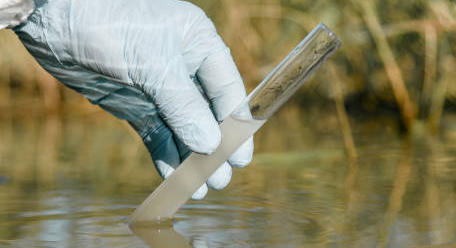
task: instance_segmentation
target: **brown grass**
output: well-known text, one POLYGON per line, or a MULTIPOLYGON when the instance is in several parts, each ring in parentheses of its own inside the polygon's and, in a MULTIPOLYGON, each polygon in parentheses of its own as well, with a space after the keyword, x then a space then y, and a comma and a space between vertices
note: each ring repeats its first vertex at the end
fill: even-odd
MULTIPOLYGON (((338 77, 344 75, 343 80, 339 79, 344 89, 344 101, 337 103, 339 113, 342 114, 340 104, 347 104, 357 99, 361 111, 374 112, 386 105, 396 105, 398 109, 397 113, 408 130, 417 118, 427 120, 435 131, 439 129, 439 120, 444 113, 444 107, 454 102, 447 100, 456 99, 456 88, 442 79, 446 73, 445 64, 455 63, 453 47, 442 44, 446 39, 448 44, 454 43, 453 39, 456 29, 455 6, 447 1, 426 1, 414 0, 406 4, 395 1, 365 1, 355 0, 348 2, 330 0, 316 4, 309 1, 302 1, 298 3, 288 3, 275 0, 252 1, 226 0, 219 2, 200 0, 194 2, 203 8, 214 21, 223 38, 229 46, 249 91, 319 22, 323 21, 340 35, 345 44, 332 60, 335 64, 334 73, 338 77)), ((0 34, 0 119, 18 118, 23 119, 45 116, 86 115, 92 113, 100 113, 99 109, 88 104, 82 97, 63 87, 37 65, 10 31, 2 30, 0 34)), ((324 97, 313 103, 317 108, 323 99, 331 100, 333 84, 325 81, 323 76, 317 76, 311 83, 313 90, 300 91, 301 98, 312 98, 314 94, 324 97)))

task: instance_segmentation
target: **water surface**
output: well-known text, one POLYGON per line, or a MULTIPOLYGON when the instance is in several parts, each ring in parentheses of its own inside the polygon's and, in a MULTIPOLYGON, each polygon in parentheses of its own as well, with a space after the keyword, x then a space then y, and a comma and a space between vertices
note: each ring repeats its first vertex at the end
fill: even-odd
MULTIPOLYGON (((227 188, 220 192, 211 191, 204 201, 190 201, 179 211, 172 223, 138 231, 142 238, 134 234, 124 222, 134 209, 160 182, 147 155, 136 138, 116 126, 93 123, 91 129, 84 124, 65 124, 58 130, 52 123, 15 125, 1 142, 0 175, 0 247, 149 247, 146 243, 154 243, 156 247, 177 247, 188 243, 196 247, 456 247, 456 137, 452 131, 440 138, 419 134, 410 139, 383 133, 375 135, 355 137, 358 147, 359 159, 350 162, 346 157, 338 137, 321 135, 319 143, 312 140, 312 146, 280 153, 258 152, 252 164, 248 168, 235 170, 233 180, 227 188)), ((9 127, 1 127, 4 132, 9 127)))

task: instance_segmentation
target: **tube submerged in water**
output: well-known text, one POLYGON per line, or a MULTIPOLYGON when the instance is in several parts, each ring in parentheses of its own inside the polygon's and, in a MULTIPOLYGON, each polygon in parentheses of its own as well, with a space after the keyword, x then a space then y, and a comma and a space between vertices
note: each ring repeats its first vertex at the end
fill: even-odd
POLYGON ((298 45, 247 97, 220 126, 222 137, 221 143, 214 153, 210 155, 204 155, 193 153, 165 180, 146 199, 133 213, 129 221, 131 225, 150 222, 154 222, 163 218, 171 218, 174 214, 211 175, 250 137, 292 96, 326 59, 341 45, 341 41, 325 24, 319 23, 298 45))

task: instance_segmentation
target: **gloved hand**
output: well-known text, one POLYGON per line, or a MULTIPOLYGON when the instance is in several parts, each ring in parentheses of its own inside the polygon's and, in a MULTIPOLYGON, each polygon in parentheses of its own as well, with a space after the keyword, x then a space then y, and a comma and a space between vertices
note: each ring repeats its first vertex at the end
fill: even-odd
MULTIPOLYGON (((63 83, 87 97, 93 103, 99 105, 119 118, 127 120, 141 136, 151 155, 158 172, 166 179, 191 151, 204 154, 211 154, 220 144, 221 136, 218 125, 245 97, 245 90, 240 76, 227 48, 217 33, 214 26, 201 9, 187 2, 172 0, 96 0, 35 0, 37 8, 26 23, 14 29, 26 47, 42 66, 63 83)), ((242 167, 250 162, 253 150, 253 142, 250 138, 228 161, 223 164, 193 196, 194 200, 203 198, 207 191, 207 186, 217 189, 222 189, 230 182, 232 171, 231 166, 242 167)))
POLYGON ((13 27, 18 25, 22 22, 26 20, 26 18, 30 15, 34 8, 34 4, 33 0, 0 0, 0 29, 7 27, 13 27))

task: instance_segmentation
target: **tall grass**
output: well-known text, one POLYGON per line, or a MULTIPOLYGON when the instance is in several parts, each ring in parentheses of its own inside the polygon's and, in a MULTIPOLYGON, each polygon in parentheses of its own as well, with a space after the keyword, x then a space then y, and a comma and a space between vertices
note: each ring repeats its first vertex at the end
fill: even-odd
MULTIPOLYGON (((433 1, 415 0, 406 2, 393 0, 364 1, 360 0, 344 1, 329 0, 319 1, 252 0, 248 1, 232 0, 211 1, 205 0, 195 0, 215 22, 219 32, 229 46, 249 90, 253 89, 265 76, 318 22, 322 21, 336 31, 342 38, 344 45, 333 59, 334 69, 330 78, 321 72, 311 81, 310 89, 300 91, 301 97, 294 104, 300 107, 319 104, 333 98, 335 78, 341 83, 341 94, 349 116, 359 112, 365 115, 387 113, 385 117, 399 120, 404 130, 410 130, 416 119, 426 120, 434 130, 438 130, 445 106, 455 106, 456 88, 451 82, 451 71, 448 67, 455 64, 455 54, 456 6, 449 1, 437 0, 433 1)), ((52 116, 64 116, 69 113, 88 114, 101 111, 89 104, 80 96, 65 88, 40 68, 28 54, 11 31, 2 30, 0 34, 0 119, 52 116)))
MULTIPOLYGON (((400 126, 406 131, 413 130, 416 122, 425 122, 430 129, 438 133, 443 115, 455 109, 456 101, 455 65, 456 39, 456 6, 449 1, 437 0, 430 1, 422 0, 401 1, 395 0, 370 1, 366 0, 337 1, 283 0, 219 0, 194 0, 214 21, 221 35, 228 45, 245 81, 248 90, 253 89, 264 77, 318 22, 323 21, 345 41, 342 47, 298 95, 269 121, 256 137, 256 151, 283 151, 293 149, 313 149, 315 144, 328 149, 345 145, 349 157, 353 159, 350 166, 342 167, 339 162, 325 170, 317 171, 316 177, 320 182, 345 179, 339 188, 344 197, 344 213, 331 212, 334 216, 347 218, 339 224, 331 224, 342 233, 358 233, 356 222, 370 206, 363 204, 376 185, 372 181, 392 178, 391 193, 385 193, 382 197, 389 200, 378 232, 381 247, 387 245, 390 225, 399 217, 405 204, 416 204, 422 218, 445 216, 442 209, 449 209, 456 201, 456 196, 440 189, 439 180, 451 180, 453 149, 439 145, 439 141, 429 138, 404 147, 396 167, 390 167, 390 161, 355 161, 357 154, 351 126, 354 120, 384 120, 394 128, 400 126), (422 143, 430 157, 425 172, 413 164, 426 159, 413 159, 413 147, 422 143), (410 192, 424 192, 423 201, 405 201, 406 197, 418 197, 423 194, 406 196, 410 192), (344 139, 337 140, 326 134, 338 132, 330 127, 340 129, 344 139), (423 179, 413 180, 415 174, 423 174, 423 179)), ((142 186, 159 183, 158 177, 151 172, 152 165, 147 152, 136 135, 118 132, 124 127, 98 108, 91 105, 81 96, 64 87, 40 68, 23 47, 11 31, 3 30, 0 34, 0 172, 10 176, 12 181, 25 184, 32 179, 45 184, 55 183, 62 171, 85 180, 99 181, 107 178, 104 190, 118 191, 123 189, 122 185, 142 186), (43 118, 43 122, 27 121, 43 118), (62 125, 66 120, 72 125, 62 125), (83 124, 74 119, 88 122, 83 124)), ((265 192, 271 180, 282 184, 287 176, 273 172, 270 178, 263 178, 253 168, 244 173, 245 180, 259 188, 257 192, 265 192)), ((315 192, 328 195, 328 202, 337 202, 327 185, 314 183, 315 192)), ((451 236, 455 228, 451 218, 442 218, 451 236)), ((302 179, 312 177, 311 170, 301 174, 302 179)), ((271 160, 265 155, 255 157, 261 162, 271 160)), ((317 151, 298 156, 318 156, 317 151)), ((456 140, 455 129, 447 139, 456 140)), ((367 125, 368 130, 373 132, 373 125, 367 125)), ((8 195, 0 199, 5 202, 9 199, 8 195)), ((414 153, 419 155, 424 152, 417 149, 414 153)), ((277 163, 285 163, 286 159, 281 158, 277 163)), ((318 166, 326 165, 315 159, 318 166)), ((385 142, 384 147, 389 147, 392 143, 385 142)))

